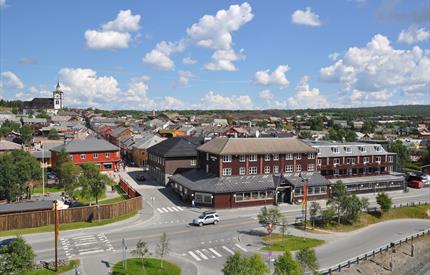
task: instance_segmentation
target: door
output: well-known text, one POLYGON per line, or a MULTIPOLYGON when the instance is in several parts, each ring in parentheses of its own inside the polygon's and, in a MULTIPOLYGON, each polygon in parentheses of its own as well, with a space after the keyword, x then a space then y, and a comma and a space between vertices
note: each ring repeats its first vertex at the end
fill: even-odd
POLYGON ((204 223, 206 224, 210 224, 214 222, 214 218, 213 215, 209 215, 205 217, 204 223))

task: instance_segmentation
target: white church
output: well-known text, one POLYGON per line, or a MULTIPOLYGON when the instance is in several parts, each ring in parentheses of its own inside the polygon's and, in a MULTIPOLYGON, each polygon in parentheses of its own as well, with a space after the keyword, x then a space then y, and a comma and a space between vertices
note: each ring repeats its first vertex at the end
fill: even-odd
POLYGON ((58 81, 56 88, 53 92, 53 98, 35 98, 30 101, 23 101, 23 114, 27 115, 28 114, 33 114, 38 113, 45 112, 49 114, 57 114, 59 110, 64 109, 64 95, 63 91, 61 91, 59 82, 58 81))

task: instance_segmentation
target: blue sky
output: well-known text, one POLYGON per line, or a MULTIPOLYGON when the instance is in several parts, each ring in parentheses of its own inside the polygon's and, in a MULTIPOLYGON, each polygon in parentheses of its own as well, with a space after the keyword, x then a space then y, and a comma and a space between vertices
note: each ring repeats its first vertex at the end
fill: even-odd
POLYGON ((275 108, 290 109, 430 103, 430 2, 423 0, 410 1, 390 0, 379 1, 361 0, 304 1, 93 1, 48 1, 0 0, 0 98, 29 100, 34 97, 49 97, 58 79, 65 92, 65 105, 71 107, 96 107, 108 109, 260 109, 275 108))

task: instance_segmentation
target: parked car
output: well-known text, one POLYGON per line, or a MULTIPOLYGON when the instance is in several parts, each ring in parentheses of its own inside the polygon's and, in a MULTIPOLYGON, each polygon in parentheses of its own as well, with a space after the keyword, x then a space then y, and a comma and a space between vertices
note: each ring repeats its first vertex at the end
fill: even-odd
POLYGON ((205 211, 207 212, 203 212, 198 218, 192 220, 194 225, 202 226, 208 224, 216 224, 220 221, 219 216, 215 211, 205 211))
POLYGON ((430 185, 429 178, 430 177, 424 174, 420 174, 410 173, 407 178, 408 186, 410 186, 413 187, 409 184, 420 186, 422 187, 414 187, 415 188, 419 188, 426 187, 430 185), (422 183, 414 183, 415 181, 420 182, 422 183))
POLYGON ((408 186, 412 188, 416 188, 419 189, 424 187, 424 183, 422 181, 416 180, 409 180, 407 184, 408 186))
POLYGON ((16 238, 11 238, 7 239, 4 239, 0 241, 0 248, 1 248, 5 246, 9 246, 15 239, 16 241, 16 238))

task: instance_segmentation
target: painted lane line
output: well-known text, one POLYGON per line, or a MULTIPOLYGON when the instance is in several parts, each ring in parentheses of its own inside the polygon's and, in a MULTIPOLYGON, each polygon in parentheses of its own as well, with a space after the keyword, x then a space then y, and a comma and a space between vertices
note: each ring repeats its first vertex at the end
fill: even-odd
POLYGON ((205 252, 208 256, 209 254, 212 259, 216 257, 214 256, 210 253, 209 252, 207 249, 202 249, 202 252, 205 252))
POLYGON ((78 243, 74 245, 76 246, 84 246, 98 243, 96 242, 89 242, 85 243, 78 243))
POLYGON ((102 249, 97 250, 87 251, 83 252, 79 252, 80 255, 90 254, 95 253, 101 252, 105 251, 102 249))
POLYGON ((95 238, 95 236, 91 235, 85 235, 87 236, 73 237, 72 240, 86 239, 91 238, 95 238))
POLYGON ((234 252, 227 247, 225 246, 223 246, 221 247, 232 255, 234 255, 234 252))
POLYGON ((248 252, 246 249, 239 245, 240 244, 235 243, 235 246, 242 250, 242 251, 247 252, 248 252))
POLYGON ((210 251, 214 254, 219 257, 221 257, 223 256, 219 253, 213 248, 209 248, 210 251))
POLYGON ((201 261, 201 259, 191 251, 188 251, 189 254, 197 261, 201 261))
POLYGON ((199 256, 200 257, 204 259, 204 260, 208 260, 208 258, 204 253, 199 250, 195 250, 195 251, 199 256))

